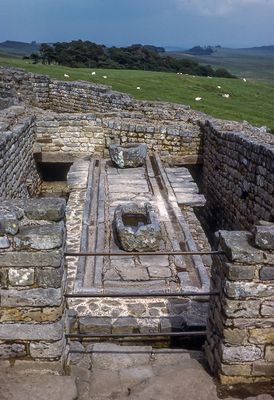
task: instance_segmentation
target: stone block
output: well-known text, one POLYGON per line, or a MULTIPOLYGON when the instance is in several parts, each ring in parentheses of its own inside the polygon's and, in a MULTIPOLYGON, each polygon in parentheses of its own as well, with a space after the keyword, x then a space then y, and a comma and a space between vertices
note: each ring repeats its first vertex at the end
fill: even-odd
POLYGON ((2 288, 6 288, 8 285, 8 270, 6 269, 0 268, 0 287, 2 288))
POLYGON ((246 282, 231 282, 227 280, 226 281, 224 287, 225 293, 229 296, 227 297, 239 299, 237 298, 256 297, 265 297, 274 295, 274 288, 273 284, 272 286, 260 283, 246 282))
POLYGON ((223 334, 225 343, 229 345, 246 345, 248 342, 248 333, 247 329, 242 329, 244 330, 238 329, 224 329, 223 334))
POLYGON ((153 267, 148 267, 148 271, 150 278, 166 278, 171 277, 172 274, 170 268, 165 267, 151 266, 153 267))
POLYGON ((10 247, 10 243, 8 237, 6 236, 0 236, 0 249, 3 250, 1 249, 6 249, 10 247))
POLYGON ((274 224, 271 224, 267 225, 255 226, 254 229, 255 243, 259 248, 267 250, 274 250, 274 224))
POLYGON ((271 345, 267 345, 265 348, 265 360, 267 361, 274 362, 274 348, 273 344, 271 347, 271 345))
POLYGON ((251 343, 258 344, 274 344, 274 329, 272 328, 265 328, 263 329, 251 329, 250 332, 249 342, 251 343))
POLYGON ((18 231, 19 227, 19 223, 14 213, 9 213, 5 212, 2 214, 1 212, 0 217, 0 235, 10 234, 11 235, 16 235, 16 234, 18 231))
POLYGON ((135 318, 129 317, 120 317, 122 318, 118 318, 112 325, 112 333, 117 334, 136 333, 138 332, 138 324, 135 318))
POLYGON ((43 198, 39 199, 28 199, 25 204, 24 209, 25 214, 27 218, 34 220, 39 220, 58 221, 64 218, 66 206, 66 202, 65 199, 57 198, 43 198))
POLYGON ((47 289, 37 288, 39 289, 17 290, 0 290, 1 300, 1 307, 23 307, 27 306, 34 307, 47 307, 59 306, 62 302, 63 298, 61 289, 57 289, 51 288, 47 289))
POLYGON ((253 363, 252 371, 252 375, 255 376, 262 376, 273 377, 274 373, 274 363, 272 362, 265 362, 261 361, 263 362, 257 362, 253 363))
POLYGON ((27 355, 26 348, 24 344, 20 344, 14 343, 12 344, 0 344, 0 360, 2 359, 15 358, 20 357, 24 357, 27 355))
POLYGON ((251 365, 245 364, 221 364, 221 370, 224 375, 231 376, 250 376, 251 374, 251 365))
POLYGON ((61 287, 62 279, 62 270, 59 268, 46 268, 48 269, 43 268, 43 269, 39 268, 36 272, 37 284, 39 287, 48 288, 59 288, 61 287))
POLYGON ((55 342, 36 342, 30 343, 30 354, 32 358, 37 359, 58 359, 62 356, 65 346, 65 340, 63 337, 62 339, 55 342))
POLYGON ((137 303, 135 304, 129 304, 127 305, 128 313, 131 316, 137 317, 141 317, 146 311, 146 307, 142 304, 141 303, 137 303))
POLYGON ((253 237, 252 234, 246 231, 227 231, 221 230, 217 232, 219 239, 219 244, 221 248, 225 253, 229 260, 241 263, 248 264, 246 263, 254 264, 258 263, 263 262, 264 255, 262 250, 257 249, 251 245, 253 237))
POLYGON ((243 300, 239 301, 231 300, 225 297, 223 305, 223 309, 227 317, 232 318, 254 318, 259 317, 259 315, 261 300, 249 300, 245 301, 243 300))
POLYGON ((255 361, 261 359, 263 355, 262 353, 262 349, 253 345, 247 346, 231 346, 222 345, 221 351, 222 355, 222 360, 224 363, 228 363, 241 362, 239 363, 250 362, 255 361))
POLYGON ((34 269, 32 268, 20 268, 22 269, 16 268, 11 268, 8 270, 9 282, 11 286, 29 286, 34 284, 34 269))
POLYGON ((268 316, 272 317, 274 314, 274 300, 267 300, 263 302, 261 306, 261 315, 264 317, 268 316))
POLYGON ((21 250, 31 249, 38 250, 49 250, 61 247, 63 242, 64 226, 62 222, 57 224, 51 224, 35 226, 28 226, 20 228, 19 233, 14 240, 15 246, 16 249, 21 250))
POLYGON ((224 271, 227 278, 234 281, 237 280, 251 280, 254 278, 255 272, 255 266, 251 265, 244 265, 229 263, 224 263, 223 266, 224 271))
POLYGON ((260 280, 264 280, 262 281, 269 280, 274 280, 274 265, 272 266, 265 266, 260 269, 259 276, 260 280))
POLYGON ((64 328, 62 320, 61 320, 51 324, 43 323, 45 324, 33 324, 27 323, 21 324, 17 323, 11 324, 0 324, 0 340, 34 340, 41 341, 39 340, 48 341, 57 341, 61 340, 63 336, 63 332, 64 328))
POLYGON ((18 252, 4 252, 1 256, 1 267, 13 267, 17 266, 24 267, 60 267, 62 260, 62 254, 63 254, 61 250, 55 250, 57 251, 45 252, 24 252, 26 251, 18 252))
POLYGON ((107 334, 111 333, 111 318, 107 317, 81 317, 79 321, 79 329, 80 333, 101 334, 107 334))

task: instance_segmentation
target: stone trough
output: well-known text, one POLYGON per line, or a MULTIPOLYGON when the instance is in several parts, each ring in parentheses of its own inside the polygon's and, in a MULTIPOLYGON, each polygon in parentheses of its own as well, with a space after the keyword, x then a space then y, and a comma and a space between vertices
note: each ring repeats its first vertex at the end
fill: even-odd
POLYGON ((114 215, 114 224, 120 244, 123 250, 130 251, 158 251, 161 238, 161 229, 156 214, 155 210, 150 203, 144 203, 144 207, 133 202, 120 205, 117 208, 114 215))
POLYGON ((147 150, 147 146, 144 144, 136 143, 132 143, 127 145, 121 146, 113 144, 109 145, 109 151, 110 157, 113 163, 119 168, 126 168, 130 167, 131 168, 143 166, 146 158, 147 150))

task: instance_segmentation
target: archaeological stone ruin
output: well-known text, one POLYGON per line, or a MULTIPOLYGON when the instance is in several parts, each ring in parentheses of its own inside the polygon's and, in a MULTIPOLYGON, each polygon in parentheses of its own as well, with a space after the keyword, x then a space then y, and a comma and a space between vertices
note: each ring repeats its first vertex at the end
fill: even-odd
POLYGON ((36 364, 67 374, 76 366, 90 370, 96 357, 93 349, 108 345, 143 345, 169 347, 185 339, 200 338, 209 368, 224 384, 264 382, 273 380, 274 370, 274 147, 274 136, 249 124, 215 119, 182 105, 159 102, 137 101, 125 94, 112 91, 110 87, 84 82, 65 82, 15 69, 0 69, 0 360, 24 368, 36 364))

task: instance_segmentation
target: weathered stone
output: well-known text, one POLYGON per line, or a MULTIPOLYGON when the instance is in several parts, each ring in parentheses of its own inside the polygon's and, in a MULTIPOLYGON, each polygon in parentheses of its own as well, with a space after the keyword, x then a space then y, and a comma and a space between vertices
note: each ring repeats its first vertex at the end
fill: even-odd
POLYGON ((0 290, 1 298, 1 307, 21 307, 26 306, 35 307, 42 306, 40 307, 49 306, 59 306, 63 300, 62 293, 61 289, 55 289, 51 288, 47 289, 37 288, 39 289, 19 290, 0 290))
POLYGON ((270 317, 274 315, 274 300, 267 300, 263 302, 261 306, 261 313, 263 317, 267 316, 271 316, 270 317))
POLYGON ((138 324, 135 318, 129 317, 120 317, 122 318, 118 318, 112 325, 112 333, 117 334, 135 333, 138 332, 138 324))
POLYGON ((117 273, 121 276, 122 280, 127 281, 144 281, 149 280, 149 276, 146 268, 138 267, 136 267, 129 269, 126 267, 117 267, 116 269, 117 273))
POLYGON ((147 145, 140 143, 131 143, 124 146, 120 146, 113 144, 109 144, 109 153, 111 159, 117 167, 122 168, 135 167, 139 167, 144 164, 147 152, 147 145))
POLYGON ((251 365, 245 364, 222 364, 221 366, 221 370, 224 375, 231 376, 250 376, 251 374, 251 365))
POLYGON ((25 227, 20 228, 19 233, 14 240, 16 248, 24 250, 26 249, 43 250, 49 250, 61 247, 63 241, 64 227, 63 223, 55 224, 25 227))
POLYGON ((247 330, 235 329, 224 329, 224 330, 223 334, 225 343, 231 345, 244 345, 248 344, 248 332, 247 330))
POLYGON ((48 288, 59 288, 61 287, 62 279, 62 270, 59 268, 46 268, 48 269, 42 268, 44 269, 40 268, 36 270, 37 283, 39 287, 48 288))
POLYGON ((262 351, 260 347, 257 347, 253 345, 247 346, 233 346, 231 347, 224 345, 222 347, 222 358, 223 362, 227 363, 240 362, 247 362, 259 360, 262 356, 262 351))
POLYGON ((62 253, 59 249, 59 251, 43 252, 6 252, 1 255, 1 267, 12 267, 16 266, 25 267, 58 267, 61 265, 62 257, 62 253))
POLYGON ((224 263, 223 265, 225 274, 227 278, 234 281, 235 280, 251 280, 254 278, 255 272, 255 266, 249 265, 239 265, 231 263, 224 263))
POLYGON ((265 266, 260 269, 259 276, 260 280, 274 280, 274 265, 272 266, 265 266))
POLYGON ((258 344, 263 344, 267 343, 270 344, 274 344, 274 329, 272 328, 268 328, 263 329, 251 329, 250 332, 249 342, 251 343, 258 344))
POLYGON ((167 332, 182 331, 182 330, 185 325, 185 321, 183 317, 179 316, 174 316, 176 317, 169 317, 161 318, 160 323, 160 331, 164 333, 167 332))
POLYGON ((273 377, 274 365, 274 363, 268 362, 258 362, 260 361, 253 363, 252 374, 252 375, 257 376, 266 376, 273 377))
POLYGON ((0 214, 0 235, 10 234, 11 235, 16 235, 16 234, 18 231, 19 227, 19 223, 14 213, 3 213, 5 214, 0 214))
POLYGON ((263 252, 255 248, 250 244, 253 237, 251 233, 244 231, 226 231, 220 230, 218 232, 221 249, 225 251, 226 256, 232 261, 243 263, 248 263, 252 264, 255 263, 259 263, 263 261, 263 252))
POLYGON ((26 350, 25 345, 21 344, 14 343, 12 344, 0 344, 0 359, 4 359, 21 357, 25 357, 27 353, 26 354, 26 350))
POLYGON ((265 348, 265 360, 268 361, 274 362, 274 346, 267 345, 265 348))
POLYGON ((8 237, 6 236, 0 236, 0 249, 6 249, 10 247, 10 243, 8 237))
POLYGON ((133 202, 131 203, 121 204, 115 209, 114 222, 120 244, 123 249, 127 251, 145 251, 149 250, 154 251, 158 249, 160 245, 161 235, 161 228, 156 216, 156 212, 150 203, 145 203, 143 207, 133 202), (143 222, 139 225, 138 218, 142 218, 143 222), (129 217, 132 222, 126 222, 129 217))
POLYGON ((128 310, 128 314, 136 317, 140 317, 141 316, 145 313, 146 309, 144 305, 140 303, 141 304, 135 303, 137 304, 128 304, 127 306, 128 310))
POLYGON ((0 324, 0 340, 34 340, 55 341, 60 340, 63 336, 63 320, 50 324, 31 324, 27 323, 21 324, 16 323, 12 324, 0 324))
POLYGON ((274 224, 270 225, 262 226, 254 226, 255 243, 259 248, 267 250, 274 250, 274 224))
POLYGON ((265 297, 269 296, 274 295, 274 286, 272 286, 260 283, 246 282, 234 282, 226 281, 225 283, 224 290, 228 297, 235 298, 258 297, 265 297))
POLYGON ((80 333, 102 334, 106 334, 111 333, 111 318, 107 317, 81 317, 79 321, 79 327, 80 333))
POLYGON ((171 277, 172 274, 170 268, 164 267, 148 267, 148 272, 150 277, 153 278, 166 278, 171 277))
POLYGON ((48 342, 36 342, 30 343, 30 355, 35 359, 59 359, 62 355, 65 346, 65 342, 64 338, 62 339, 52 343, 48 342))
POLYGON ((260 300, 249 300, 245 301, 243 300, 239 301, 231 300, 225 297, 224 302, 224 311, 226 315, 230 318, 254 318, 259 317, 260 306, 261 302, 260 300))
POLYGON ((11 286, 29 286, 34 284, 34 269, 32 268, 10 268, 8 272, 9 278, 9 282, 11 286))
POLYGON ((27 218, 34 220, 41 220, 58 221, 64 218, 66 205, 65 199, 57 198, 43 198, 39 199, 29 199, 25 204, 24 211, 27 218))

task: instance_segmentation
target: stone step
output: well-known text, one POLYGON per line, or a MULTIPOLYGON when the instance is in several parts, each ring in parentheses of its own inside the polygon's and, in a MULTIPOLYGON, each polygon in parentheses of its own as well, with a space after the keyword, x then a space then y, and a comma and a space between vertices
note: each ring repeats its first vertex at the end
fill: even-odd
POLYGON ((78 395, 75 378, 74 377, 57 375, 45 373, 39 369, 30 373, 22 371, 18 371, 17 368, 5 367, 0 365, 0 399, 7 400, 28 400, 32 399, 47 400, 74 400, 78 399, 78 395))

